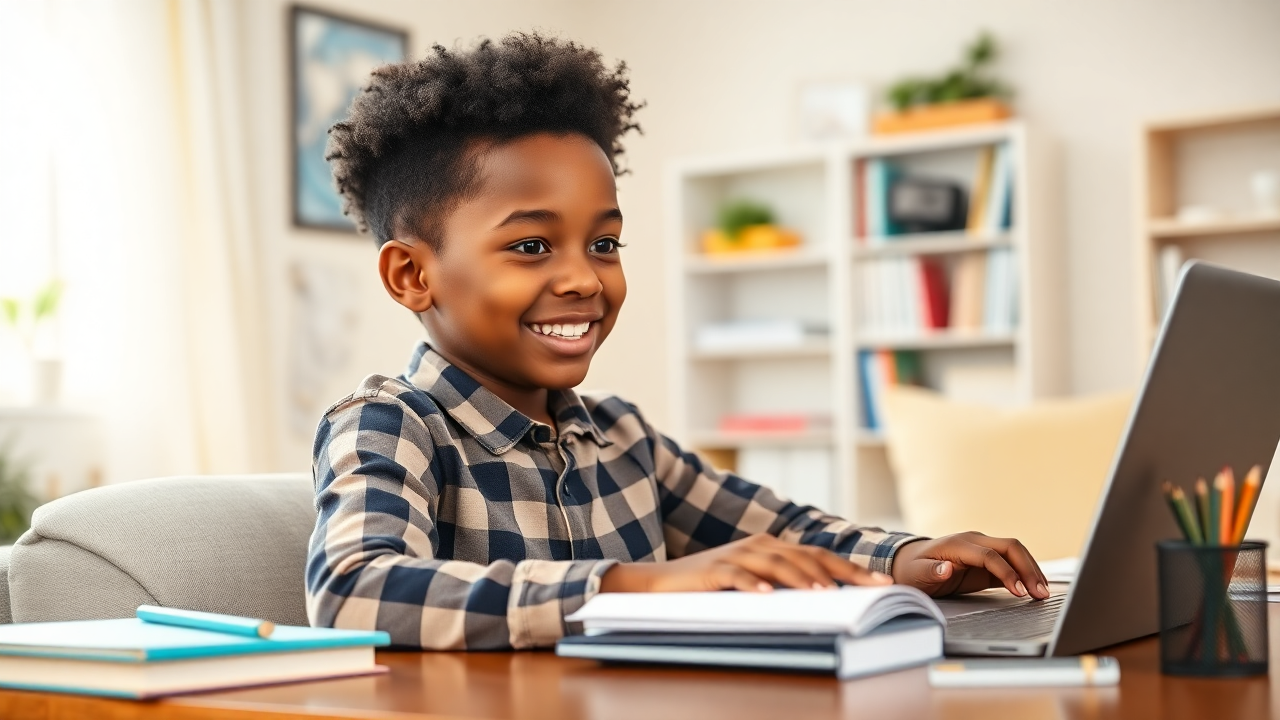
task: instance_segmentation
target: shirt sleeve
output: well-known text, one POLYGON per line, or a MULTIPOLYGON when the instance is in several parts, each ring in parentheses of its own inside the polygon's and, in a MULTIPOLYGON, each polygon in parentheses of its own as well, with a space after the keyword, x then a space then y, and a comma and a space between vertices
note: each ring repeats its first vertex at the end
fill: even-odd
POLYGON ((570 631, 564 619, 598 591, 602 575, 614 564, 614 560, 493 562, 487 565, 439 558, 440 535, 436 517, 443 462, 422 419, 392 396, 355 397, 332 408, 318 428, 314 452, 317 519, 310 543, 306 574, 308 618, 313 626, 387 631, 394 646, 429 649, 500 649, 548 646, 570 631))
POLYGON ((677 558, 755 534, 768 533, 788 542, 827 548, 871 570, 891 574, 893 558, 898 548, 922 537, 864 526, 827 514, 815 507, 796 504, 780 496, 770 489, 706 465, 700 457, 679 447, 677 443, 644 423, 654 455, 654 464, 663 518, 668 557, 677 558))

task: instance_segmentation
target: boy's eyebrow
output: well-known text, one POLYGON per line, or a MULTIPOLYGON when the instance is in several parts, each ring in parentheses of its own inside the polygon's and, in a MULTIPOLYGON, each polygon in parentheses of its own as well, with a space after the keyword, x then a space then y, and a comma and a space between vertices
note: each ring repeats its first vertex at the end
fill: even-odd
MULTIPOLYGON (((558 221, 562 218, 559 213, 549 209, 532 209, 530 210, 517 210, 512 212, 501 222, 492 229, 496 230, 516 223, 529 222, 533 223, 558 221)), ((598 214, 597 221, 612 220, 622 221, 623 217, 621 212, 617 207, 604 210, 598 214)))
POLYGON ((557 212, 547 209, 533 209, 531 210, 516 210, 509 214, 504 220, 494 227, 495 230, 517 223, 526 222, 538 223, 539 222, 552 222, 560 220, 561 216, 557 212))

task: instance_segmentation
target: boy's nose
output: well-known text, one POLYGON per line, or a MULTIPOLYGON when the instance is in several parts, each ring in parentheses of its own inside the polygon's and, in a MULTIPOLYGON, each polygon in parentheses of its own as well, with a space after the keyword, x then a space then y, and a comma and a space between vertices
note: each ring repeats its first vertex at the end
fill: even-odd
POLYGON ((593 296, 602 291, 603 285, 595 270, 589 257, 583 255, 563 257, 557 276, 552 286, 553 292, 557 295, 565 295, 574 294, 585 297, 593 296))

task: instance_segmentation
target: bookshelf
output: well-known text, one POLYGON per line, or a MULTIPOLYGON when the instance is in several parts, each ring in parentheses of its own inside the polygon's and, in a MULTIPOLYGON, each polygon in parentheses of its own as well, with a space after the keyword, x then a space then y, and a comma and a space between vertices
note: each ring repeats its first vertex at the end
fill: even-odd
POLYGON ((780 150, 688 159, 670 164, 666 178, 672 435, 716 463, 805 501, 862 521, 894 525, 900 515, 882 431, 866 427, 859 369, 861 351, 910 351, 919 355, 922 384, 971 401, 1016 404, 1065 392, 1063 262, 1056 225, 1052 157, 1022 121, 1013 121, 966 128, 780 150), (1007 252, 1018 289, 1012 296, 1018 321, 1002 328, 881 328, 868 323, 865 302, 871 297, 865 267, 878 262, 914 263, 923 257, 939 265, 948 279, 967 256, 988 257, 992 251, 1007 252), (872 158, 893 164, 904 176, 937 178, 971 186, 981 154, 994 145, 1006 145, 1011 168, 1011 221, 1006 227, 868 236, 863 169, 872 158), (724 203, 743 198, 768 203, 781 225, 799 232, 803 244, 794 250, 748 255, 708 256, 700 253, 699 238, 724 203), (745 321, 788 322, 819 330, 774 344, 705 348, 699 331, 707 326, 745 321), (788 432, 723 432, 719 422, 726 416, 783 415, 814 419, 813 424, 788 432), (760 474, 789 473, 782 480, 760 474), (779 471, 779 457, 792 469, 779 471))
POLYGON ((1250 174, 1265 170, 1280 175, 1280 106, 1221 113, 1161 119, 1146 123, 1138 132, 1138 210, 1135 219, 1139 362, 1145 367, 1179 266, 1188 259, 1198 258, 1253 273, 1280 278, 1280 215, 1260 213, 1251 195, 1250 174), (1199 218, 1186 218, 1187 207, 1203 207, 1199 218))

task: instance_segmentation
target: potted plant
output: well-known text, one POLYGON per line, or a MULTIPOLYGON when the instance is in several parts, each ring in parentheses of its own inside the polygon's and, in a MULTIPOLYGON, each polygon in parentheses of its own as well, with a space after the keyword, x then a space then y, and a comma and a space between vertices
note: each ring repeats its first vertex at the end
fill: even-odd
POLYGON ((12 544, 29 526, 32 513, 40 503, 30 490, 30 470, 26 464, 15 457, 14 450, 14 443, 11 439, 0 445, 0 545, 12 544))
POLYGON ((58 311, 62 294, 62 283, 57 280, 51 280, 26 301, 13 297, 0 298, 0 316, 20 339, 30 365, 30 397, 37 404, 48 404, 56 401, 60 389, 61 361, 55 357, 39 354, 37 347, 41 331, 52 323, 58 311))
POLYGON ((987 74, 998 55, 998 46, 990 34, 984 31, 965 50, 961 63, 943 74, 933 77, 908 77, 892 85, 886 93, 886 99, 895 110, 878 116, 873 125, 874 132, 882 134, 913 131, 965 124, 997 121, 1011 116, 1012 112, 1006 101, 1013 95, 1008 86, 987 74))
POLYGON ((797 247, 800 243, 800 237, 794 232, 775 225, 773 211, 767 206, 757 202, 743 199, 728 203, 720 209, 718 227, 706 231, 702 238, 702 252, 713 255, 757 251, 769 251, 797 247))

